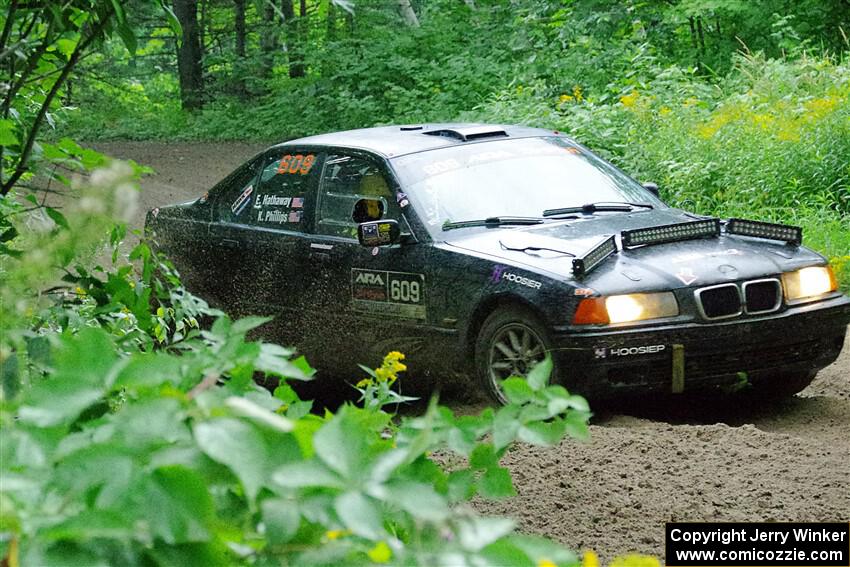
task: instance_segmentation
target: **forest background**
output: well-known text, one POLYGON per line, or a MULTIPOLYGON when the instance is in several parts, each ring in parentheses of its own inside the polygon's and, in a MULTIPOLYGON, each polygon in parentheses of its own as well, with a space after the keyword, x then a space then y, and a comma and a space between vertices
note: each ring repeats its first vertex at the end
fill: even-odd
POLYGON ((118 35, 83 60, 66 94, 57 133, 77 139, 218 139, 278 141, 316 133, 383 124, 465 120, 526 124, 565 131, 643 181, 655 181, 670 204, 709 214, 760 218, 804 226, 807 242, 830 257, 845 290, 850 283, 850 63, 850 3, 846 0, 676 0, 658 1, 562 0, 282 0, 278 3, 246 0, 177 0, 173 9, 183 28, 179 39, 154 5, 130 3, 126 9, 135 52, 129 53, 118 35))

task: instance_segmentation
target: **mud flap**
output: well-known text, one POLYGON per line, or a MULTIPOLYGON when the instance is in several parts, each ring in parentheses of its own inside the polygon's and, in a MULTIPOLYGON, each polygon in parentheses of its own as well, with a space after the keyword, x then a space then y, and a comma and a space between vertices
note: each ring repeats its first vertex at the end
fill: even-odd
POLYGON ((683 344, 672 344, 672 369, 671 392, 675 394, 684 392, 685 367, 684 358, 685 349, 683 344))

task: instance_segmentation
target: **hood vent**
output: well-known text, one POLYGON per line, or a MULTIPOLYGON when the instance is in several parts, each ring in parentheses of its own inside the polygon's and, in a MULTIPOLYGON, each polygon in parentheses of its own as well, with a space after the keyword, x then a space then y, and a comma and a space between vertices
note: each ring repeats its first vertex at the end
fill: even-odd
POLYGON ((461 141, 472 141, 486 138, 499 137, 508 137, 507 131, 499 127, 489 126, 469 126, 471 127, 449 128, 438 129, 422 132, 426 135, 451 138, 461 141))

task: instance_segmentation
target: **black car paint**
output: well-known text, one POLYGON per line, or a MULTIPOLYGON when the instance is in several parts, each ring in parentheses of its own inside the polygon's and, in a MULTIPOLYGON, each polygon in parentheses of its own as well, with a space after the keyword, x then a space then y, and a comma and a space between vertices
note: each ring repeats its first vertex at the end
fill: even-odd
MULTIPOLYGON (((582 279, 572 278, 571 260, 604 237, 627 230, 695 220, 695 215, 671 208, 637 209, 631 212, 598 212, 528 227, 484 227, 442 232, 442 239, 434 239, 411 206, 403 211, 409 234, 393 245, 369 250, 352 239, 314 234, 309 219, 303 232, 218 222, 216 202, 229 187, 226 178, 204 200, 155 210, 146 220, 160 246, 178 266, 189 288, 237 315, 257 313, 276 317, 263 331, 268 338, 297 345, 315 365, 354 377, 357 363, 374 364, 390 349, 407 353, 410 367, 438 372, 468 371, 478 330, 485 317, 500 305, 517 302, 536 312, 547 326, 555 344, 554 354, 566 385, 586 394, 603 395, 616 391, 669 390, 671 345, 682 345, 690 360, 743 352, 741 361, 688 382, 688 387, 721 385, 735 379, 738 372, 764 373, 821 368, 837 358, 850 316, 850 300, 838 293, 826 301, 783 307, 773 314, 710 322, 697 317, 692 290, 698 286, 779 276, 782 272, 826 262, 821 256, 805 248, 767 240, 729 235, 619 251, 582 279), (667 320, 603 325, 572 325, 578 301, 587 296, 664 290, 675 292, 682 314, 667 320), (413 275, 389 276, 421 281, 423 314, 412 317, 382 316, 352 309, 361 269, 374 277, 390 272, 413 275), (778 367, 747 360, 768 348, 792 350, 808 344, 802 360, 782 359, 778 367), (598 357, 599 350, 648 345, 666 345, 663 351, 619 358, 598 357), (817 344, 805 343, 813 328, 818 332, 817 344)), ((371 156, 393 180, 393 156, 465 143, 386 127, 303 139, 276 146, 254 159, 289 148, 326 153, 341 151, 371 156)), ((507 128, 513 137, 551 136, 552 132, 525 128, 507 128)), ((304 208, 308 219, 313 218, 314 199, 304 208)))

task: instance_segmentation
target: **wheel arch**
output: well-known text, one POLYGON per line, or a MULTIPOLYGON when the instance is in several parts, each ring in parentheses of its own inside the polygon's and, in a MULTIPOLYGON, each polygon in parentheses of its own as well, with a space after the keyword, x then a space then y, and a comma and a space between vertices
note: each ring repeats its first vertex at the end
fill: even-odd
POLYGON ((476 340, 485 320, 498 309, 509 306, 515 306, 527 310, 540 320, 545 321, 543 314, 535 305, 528 300, 520 296, 512 294, 500 294, 486 297, 476 306, 471 315, 463 339, 463 346, 466 357, 470 364, 474 364, 475 348, 476 340))

